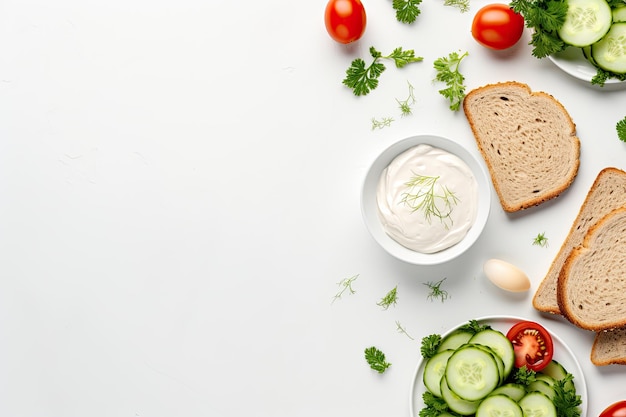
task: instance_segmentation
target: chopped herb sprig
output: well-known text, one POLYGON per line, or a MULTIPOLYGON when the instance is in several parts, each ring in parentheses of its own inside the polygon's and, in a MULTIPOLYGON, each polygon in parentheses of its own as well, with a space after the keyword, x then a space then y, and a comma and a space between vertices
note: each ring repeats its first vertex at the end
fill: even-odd
POLYGON ((392 5, 393 8, 396 12, 396 17, 399 22, 409 24, 415 22, 420 13, 419 4, 421 4, 422 0, 393 0, 392 5))
POLYGON ((623 117, 625 118, 617 122, 616 127, 616 128, 617 135, 620 141, 626 142, 626 117, 623 117))
POLYGON ((384 352, 373 346, 372 347, 366 348, 364 352, 365 354, 365 358, 367 362, 371 368, 379 373, 383 374, 390 365, 391 367, 391 363, 387 362, 384 352))
POLYGON ((444 82, 447 87, 438 91, 441 95, 449 100, 450 104, 449 108, 453 111, 458 111, 465 96, 464 76, 460 71, 460 66, 461 62, 468 54, 468 52, 461 54, 457 52, 452 52, 446 57, 440 57, 434 61, 434 67, 437 73, 435 79, 437 81, 444 82))

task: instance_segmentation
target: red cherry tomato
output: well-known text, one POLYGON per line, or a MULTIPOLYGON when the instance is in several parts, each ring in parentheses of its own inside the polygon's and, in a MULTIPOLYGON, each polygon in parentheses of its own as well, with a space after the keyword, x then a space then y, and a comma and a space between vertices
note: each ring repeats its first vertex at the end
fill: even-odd
POLYGON ((547 330, 537 323, 530 321, 522 321, 515 324, 507 333, 507 338, 512 342, 515 353, 515 365, 518 369, 525 365, 529 370, 539 371, 543 369, 551 360, 553 356, 553 342, 551 336, 547 330))
POLYGON ((366 24, 366 15, 364 7, 360 0, 329 0, 325 10, 325 22, 326 28, 329 34, 335 41, 345 44, 356 41, 361 37, 365 30, 366 24))
POLYGON ((485 6, 478 11, 475 16, 472 25, 472 35, 478 43, 484 46, 492 49, 499 50, 510 48, 518 42, 522 35, 524 27, 524 18, 519 14, 514 12, 508 5, 495 3, 485 6))
POLYGON ((601 413, 599 417, 626 417, 626 401, 622 400, 615 403, 609 406, 601 413))

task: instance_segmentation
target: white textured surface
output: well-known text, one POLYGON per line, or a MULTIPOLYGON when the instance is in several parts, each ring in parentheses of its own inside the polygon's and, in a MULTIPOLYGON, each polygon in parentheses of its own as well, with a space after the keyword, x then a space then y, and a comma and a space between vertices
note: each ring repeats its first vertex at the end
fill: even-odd
MULTIPOLYGON (((364 38, 352 47, 335 44, 324 31, 324 1, 126 0, 6 0, 0 3, 0 415, 17 417, 206 416, 409 416, 408 393, 419 353, 419 338, 476 317, 508 314, 540 320, 556 331, 580 359, 589 387, 589 416, 596 416, 606 405, 623 397, 624 367, 596 368, 588 361, 593 335, 532 311, 531 293, 505 294, 481 275, 484 260, 499 257, 526 271, 535 289, 560 246, 595 175, 606 166, 626 167, 626 144, 617 141, 614 125, 626 115, 626 90, 599 91, 562 72, 551 61, 531 58, 527 30, 519 47, 499 54, 482 48, 469 36, 472 13, 462 14, 438 1, 424 1, 419 21, 411 28, 396 22, 390 2, 367 0, 368 28, 364 38), (451 112, 433 80, 432 61, 457 49, 470 51, 462 66, 468 88, 513 79, 555 95, 571 113, 582 141, 580 174, 568 192, 538 209, 507 216, 493 198, 491 218, 477 245, 451 263, 435 267, 415 267, 388 256, 369 236, 360 215, 359 194, 365 171, 380 151, 402 138, 423 133, 455 138, 469 146, 474 142, 463 114, 451 112), (341 83, 345 69, 355 57, 367 58, 369 45, 385 52, 399 46, 413 49, 426 60, 399 70, 388 64, 377 91, 357 99, 341 83), (393 366, 378 376, 364 363, 363 350, 373 344, 384 350, 393 366), (399 118, 396 100, 407 96, 407 80, 415 87, 416 102, 411 117, 399 118), (442 280, 451 297, 443 303, 428 300, 425 282, 442 280), (332 303, 340 280, 358 274, 354 293, 332 303), (385 311, 375 304, 397 284, 399 302, 385 311), (371 117, 394 116, 392 127, 371 131, 371 117), (550 241, 547 249, 532 245, 533 238, 543 231, 550 241), (397 320, 416 340, 396 332, 397 320)), ((487 2, 474 0, 472 11, 487 2)))

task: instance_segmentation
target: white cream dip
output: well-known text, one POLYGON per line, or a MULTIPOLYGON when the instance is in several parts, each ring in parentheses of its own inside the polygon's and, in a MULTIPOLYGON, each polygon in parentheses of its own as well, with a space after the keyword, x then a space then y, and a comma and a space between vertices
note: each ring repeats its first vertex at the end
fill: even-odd
POLYGON ((477 182, 470 168, 459 157, 444 150, 425 144, 421 144, 409 149, 396 157, 381 174, 377 189, 377 201, 379 218, 387 234, 400 244, 412 250, 423 253, 434 253, 450 247, 462 240, 473 224, 477 215, 478 187, 477 182))

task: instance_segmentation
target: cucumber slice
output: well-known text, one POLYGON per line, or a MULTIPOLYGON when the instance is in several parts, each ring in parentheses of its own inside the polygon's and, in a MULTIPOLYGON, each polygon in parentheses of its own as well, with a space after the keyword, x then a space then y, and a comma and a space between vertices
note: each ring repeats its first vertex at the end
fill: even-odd
POLYGON ((496 330, 489 329, 478 332, 470 339, 469 343, 476 343, 487 346, 493 350, 499 357, 502 361, 504 366, 504 372, 502 376, 504 381, 510 374, 514 366, 515 358, 515 354, 513 346, 510 340, 502 333, 496 330))
POLYGON ((557 417, 557 412, 553 402, 544 394, 537 392, 530 392, 519 401, 519 405, 523 412, 523 417, 557 417))
POLYGON ((617 7, 612 10, 612 16, 613 22, 626 22, 626 6, 619 6, 621 7, 617 7))
POLYGON ((626 74, 626 23, 614 23, 610 28, 609 32, 598 42, 592 45, 591 52, 594 60, 600 68, 618 74, 626 74))
POLYGON ((493 349, 492 349, 488 346, 483 345, 474 343, 470 344, 467 345, 469 346, 474 346, 479 348, 492 355, 496 363, 498 369, 498 373, 500 377, 500 384, 504 382, 505 378, 504 377, 504 364, 502 360, 493 349))
POLYGON ((474 415, 481 401, 469 401, 462 399, 451 390, 448 385, 444 374, 441 381, 441 385, 440 389, 442 394, 442 397, 448 406, 450 410, 456 413, 461 415, 466 416, 474 415))
POLYGON ((444 351, 437 353, 427 361, 424 368, 423 379, 424 384, 429 391, 437 397, 442 397, 440 387, 441 379, 445 371, 447 361, 454 351, 452 350, 444 350, 444 351))
POLYGON ((448 385, 452 392, 461 398, 470 401, 476 401, 484 398, 500 384, 500 375, 497 363, 494 355, 479 347, 471 345, 467 345, 456 350, 448 360, 445 373, 445 377, 448 385))
POLYGON ((608 3, 604 0, 567 0, 568 10, 565 20, 562 26, 558 31, 558 35, 565 43, 573 46, 582 47, 591 45, 599 41, 610 29, 612 22, 612 11, 608 3))
MULTIPOLYGON (((541 372, 536 375, 536 379, 540 379, 541 375, 552 378, 552 385, 554 384, 554 380, 561 380, 565 378, 568 372, 558 361, 552 360, 541 372)), ((575 391, 575 383, 571 380, 565 384, 564 389, 575 391)), ((550 382, 549 380, 545 382, 550 382)))
POLYGON ((549 375, 542 373, 537 373, 535 377, 537 381, 541 381, 546 383, 550 386, 554 386, 556 379, 553 377, 549 375))
POLYGON ((505 395, 517 402, 526 395, 526 389, 523 385, 515 383, 507 383, 495 389, 490 395, 505 395))
POLYGON ((510 417, 524 417, 522 409, 518 403, 509 397, 502 395, 491 395, 481 402, 476 412, 476 417, 491 417, 495 416, 510 417))
POLYGON ((436 352, 439 352, 450 349, 455 350, 464 344, 466 344, 473 335, 473 333, 466 331, 460 330, 456 330, 445 337, 439 346, 436 352))
POLYGON ((552 400, 554 398, 555 394, 554 388, 547 382, 539 380, 537 380, 530 383, 527 388, 527 392, 539 392, 545 395, 552 400))

